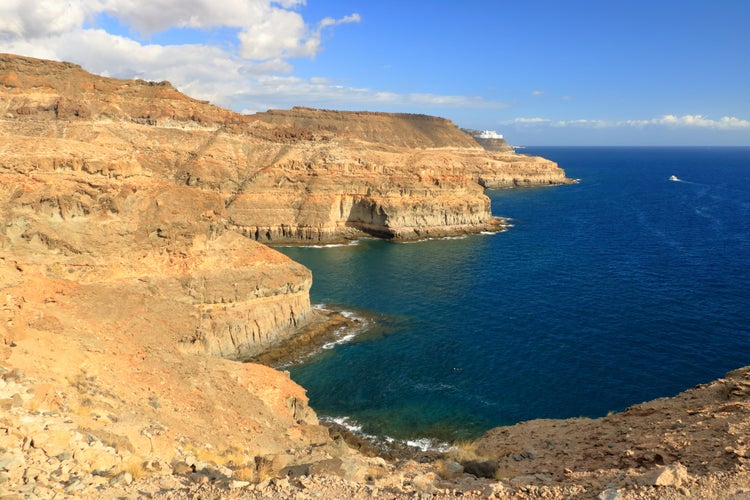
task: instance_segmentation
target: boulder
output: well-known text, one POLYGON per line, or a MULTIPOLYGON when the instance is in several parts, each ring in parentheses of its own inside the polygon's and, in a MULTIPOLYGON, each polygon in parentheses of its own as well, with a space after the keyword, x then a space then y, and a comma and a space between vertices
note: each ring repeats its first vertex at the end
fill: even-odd
POLYGON ((688 482, 690 478, 686 468, 679 463, 676 463, 664 466, 659 466, 641 475, 637 481, 640 485, 647 486, 666 486, 679 487, 688 482))

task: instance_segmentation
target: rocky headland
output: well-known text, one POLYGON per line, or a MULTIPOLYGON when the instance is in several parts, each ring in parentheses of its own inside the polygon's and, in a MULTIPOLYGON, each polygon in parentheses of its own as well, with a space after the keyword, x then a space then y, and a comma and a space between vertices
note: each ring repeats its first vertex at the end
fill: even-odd
POLYGON ((492 432, 460 453, 387 462, 352 444, 319 422, 302 389, 282 372, 257 364, 236 362, 263 353, 293 337, 311 335, 340 320, 310 308, 311 271, 262 243, 320 243, 370 236, 401 240, 503 229, 503 221, 493 217, 483 189, 567 183, 564 171, 549 160, 506 152, 489 152, 448 120, 420 115, 342 112, 297 108, 245 116, 187 97, 168 84, 94 76, 76 65, 0 54, 0 491, 23 497, 330 497, 410 497, 416 494, 461 495, 476 497, 630 495, 682 495, 700 491, 736 492, 746 485, 747 372, 617 417, 568 423, 538 421, 492 432), (667 467, 676 479, 648 478, 667 467))

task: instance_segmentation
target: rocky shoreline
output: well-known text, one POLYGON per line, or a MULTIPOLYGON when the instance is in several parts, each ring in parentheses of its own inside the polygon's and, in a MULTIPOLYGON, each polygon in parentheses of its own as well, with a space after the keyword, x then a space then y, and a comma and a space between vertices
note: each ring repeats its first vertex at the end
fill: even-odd
POLYGON ((334 343, 340 340, 344 332, 355 332, 362 328, 364 322, 360 319, 346 315, 339 311, 314 307, 314 319, 293 336, 282 341, 259 354, 241 361, 263 364, 276 369, 282 369, 287 366, 299 363, 328 344, 334 343))
MULTIPOLYGON (((78 413, 64 407, 52 411, 43 409, 49 396, 37 382, 19 370, 0 369, 0 489, 6 498, 227 498, 384 498, 445 497, 515 499, 555 498, 600 499, 746 498, 750 493, 750 401, 750 366, 730 373, 724 378, 689 390, 677 396, 636 405, 623 412, 596 419, 534 420, 489 431, 475 443, 462 443, 443 454, 391 448, 387 460, 381 459, 382 451, 329 423, 328 433, 334 445, 325 458, 305 464, 278 467, 277 458, 256 459, 247 464, 230 456, 222 457, 218 450, 192 448, 186 440, 175 440, 177 454, 170 460, 140 455, 128 439, 97 426, 81 426, 78 413), (358 470, 361 475, 349 476, 347 470, 358 470)), ((170 429, 154 422, 139 432, 153 446, 170 429)), ((95 404, 90 411, 100 420, 116 418, 113 412, 104 415, 95 404)), ((91 382, 79 380, 81 386, 91 382)))

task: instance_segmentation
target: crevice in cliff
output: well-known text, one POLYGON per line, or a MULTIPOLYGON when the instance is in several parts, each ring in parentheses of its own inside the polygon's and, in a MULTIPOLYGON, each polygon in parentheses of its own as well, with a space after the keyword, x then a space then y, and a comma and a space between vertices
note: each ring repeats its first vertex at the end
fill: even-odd
POLYGON ((382 205, 369 198, 361 198, 353 202, 346 219, 345 226, 354 228, 368 235, 385 239, 391 239, 396 236, 389 226, 389 217, 382 205))

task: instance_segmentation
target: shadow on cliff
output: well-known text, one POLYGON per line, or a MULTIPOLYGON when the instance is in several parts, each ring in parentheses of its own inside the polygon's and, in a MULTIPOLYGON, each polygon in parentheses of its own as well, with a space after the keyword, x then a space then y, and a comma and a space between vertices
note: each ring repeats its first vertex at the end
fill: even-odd
POLYGON ((354 228, 370 236, 385 239, 393 239, 396 235, 389 227, 389 218, 382 206, 372 199, 362 199, 353 203, 345 223, 346 227, 354 228))

